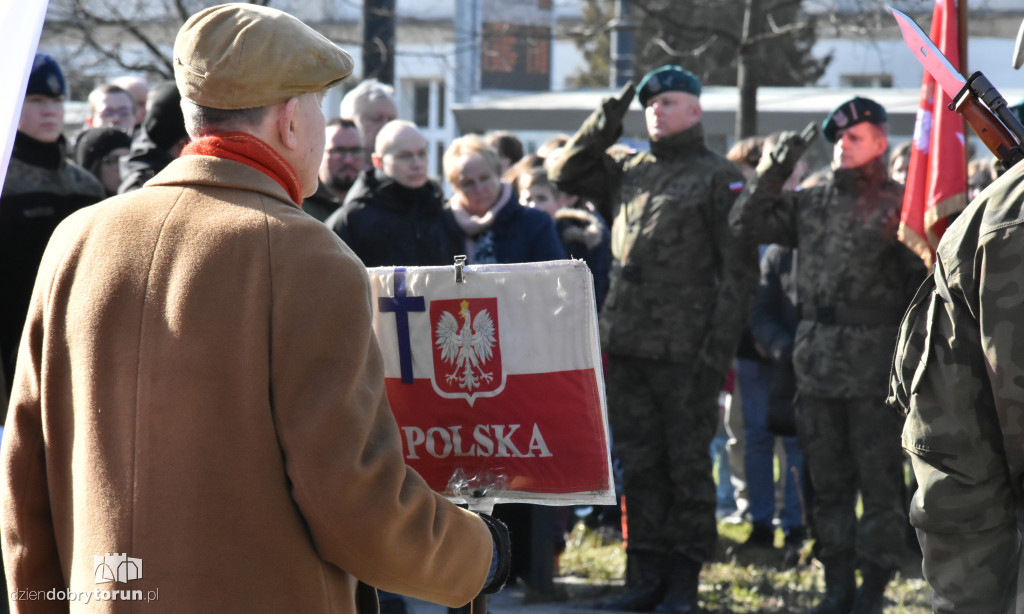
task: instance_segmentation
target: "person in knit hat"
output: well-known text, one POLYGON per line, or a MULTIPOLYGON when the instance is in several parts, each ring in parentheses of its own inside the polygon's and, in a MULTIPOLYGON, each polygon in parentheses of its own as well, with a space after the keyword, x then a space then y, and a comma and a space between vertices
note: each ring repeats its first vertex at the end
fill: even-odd
POLYGON ((181 97, 173 80, 155 84, 149 92, 146 104, 146 114, 139 128, 133 137, 128 156, 121 160, 120 176, 123 177, 117 193, 123 193, 140 188, 148 180, 179 156, 182 150, 189 141, 180 104, 181 97))
MULTIPOLYGON (((507 532, 493 520, 456 507, 404 463, 402 440, 385 392, 383 357, 374 335, 371 291, 365 266, 329 228, 300 210, 302 199, 315 191, 325 138, 324 93, 350 75, 354 61, 338 46, 288 13, 254 4, 236 3, 204 8, 184 22, 173 45, 173 66, 191 144, 143 187, 71 215, 55 232, 43 258, 20 351, 0 463, 4 559, 11 592, 114 595, 120 601, 149 601, 139 608, 170 612, 291 612, 352 614, 377 612, 375 587, 455 607, 502 587, 509 570, 507 532)), ((123 609, 117 603, 100 604, 99 609, 123 609)))
POLYGON ((0 196, 0 324, 0 354, 8 390, 13 380, 15 360, 35 276, 45 246, 58 223, 77 209, 96 202, 105 196, 102 185, 94 176, 68 159, 68 144, 64 134, 64 103, 68 89, 63 73, 55 59, 48 55, 40 53, 35 56, 28 81, 9 166, 0 196))
POLYGON ((119 129, 110 127, 90 128, 80 134, 76 142, 74 156, 75 161, 102 182, 107 196, 116 194, 121 180, 119 168, 119 159, 128 154, 132 139, 126 133, 119 129))

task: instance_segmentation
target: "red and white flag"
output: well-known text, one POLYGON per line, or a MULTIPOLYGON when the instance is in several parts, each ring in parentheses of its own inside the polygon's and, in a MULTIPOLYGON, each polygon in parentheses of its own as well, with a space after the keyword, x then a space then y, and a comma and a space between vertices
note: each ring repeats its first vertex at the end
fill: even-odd
POLYGON ((592 276, 582 261, 555 261, 529 264, 464 266, 465 282, 455 281, 455 267, 381 267, 369 269, 376 310, 374 327, 384 355, 387 393, 402 435, 406 462, 425 478, 432 488, 462 503, 481 498, 494 502, 525 502, 555 504, 615 504, 592 276))
MULTIPOLYGON (((921 256, 930 267, 935 250, 946 228, 948 215, 963 210, 966 205, 967 183, 966 165, 967 155, 963 117, 945 107, 958 92, 944 92, 932 76, 925 70, 923 78, 920 104, 916 120, 899 231, 900 240, 921 256)), ((929 36, 957 70, 962 70, 958 39, 958 20, 955 0, 936 0, 929 36)))

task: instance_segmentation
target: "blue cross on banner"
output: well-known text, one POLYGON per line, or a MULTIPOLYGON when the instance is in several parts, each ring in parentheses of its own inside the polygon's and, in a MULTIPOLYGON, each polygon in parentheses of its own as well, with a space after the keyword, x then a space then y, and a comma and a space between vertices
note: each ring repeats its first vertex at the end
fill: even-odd
POLYGON ((393 312, 395 316, 399 354, 401 381, 407 384, 413 383, 412 355, 408 313, 416 311, 421 312, 425 311, 425 299, 421 296, 406 296, 406 279, 404 266, 394 269, 394 297, 378 297, 378 308, 381 313, 388 312, 393 312))

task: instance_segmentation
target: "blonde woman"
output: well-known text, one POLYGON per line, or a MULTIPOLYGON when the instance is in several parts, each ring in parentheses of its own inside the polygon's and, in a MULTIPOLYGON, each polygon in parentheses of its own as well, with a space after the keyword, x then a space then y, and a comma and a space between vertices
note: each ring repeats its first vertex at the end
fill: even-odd
POLYGON ((454 140, 445 153, 443 160, 444 174, 455 192, 445 207, 463 235, 468 262, 478 264, 531 262, 564 259, 565 254, 550 216, 541 211, 522 206, 508 183, 502 181, 499 155, 479 135, 467 135, 454 140))

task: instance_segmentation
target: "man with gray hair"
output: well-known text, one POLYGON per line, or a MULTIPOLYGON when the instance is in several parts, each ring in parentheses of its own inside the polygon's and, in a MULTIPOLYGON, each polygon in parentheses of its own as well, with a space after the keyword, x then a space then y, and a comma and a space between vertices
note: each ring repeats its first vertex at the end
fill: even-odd
POLYGON ((340 118, 354 121, 361 134, 362 140, 368 151, 372 151, 375 146, 377 134, 385 124, 397 118, 397 108, 394 98, 394 88, 390 85, 371 78, 362 81, 353 89, 345 95, 340 104, 340 118))
POLYGON ((315 191, 326 131, 321 108, 324 92, 350 75, 353 60, 335 44, 285 12, 240 2, 207 8, 186 20, 173 47, 175 77, 192 143, 143 187, 72 214, 55 232, 42 259, 20 352, 2 452, 3 552, 14 609, 39 608, 37 597, 52 592, 92 599, 142 600, 166 612, 377 612, 373 586, 455 607, 500 587, 508 571, 508 537, 500 523, 456 507, 404 464, 401 439, 385 393, 383 359, 372 329, 371 295, 366 271, 351 251, 325 226, 299 210, 301 200, 315 191), (122 584, 108 584, 113 568, 122 584))

